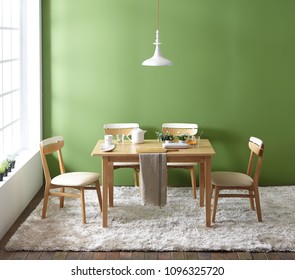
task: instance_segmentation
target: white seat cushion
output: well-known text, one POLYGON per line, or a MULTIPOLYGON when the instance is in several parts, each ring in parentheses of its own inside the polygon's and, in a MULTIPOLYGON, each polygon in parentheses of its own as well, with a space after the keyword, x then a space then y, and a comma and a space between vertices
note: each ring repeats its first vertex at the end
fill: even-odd
POLYGON ((100 176, 98 173, 90 172, 71 172, 67 173, 61 174, 55 177, 51 180, 51 184, 55 185, 64 186, 81 186, 90 185, 99 180, 100 176))
POLYGON ((184 167, 195 166, 199 163, 180 162, 181 163, 168 162, 167 165, 169 167, 179 167, 177 166, 182 167, 182 166, 184 167))
POLYGON ((211 181, 213 185, 219 186, 232 187, 239 186, 244 187, 251 186, 253 182, 252 178, 246 174, 237 172, 232 172, 218 171, 216 172, 212 172, 211 175, 211 181))

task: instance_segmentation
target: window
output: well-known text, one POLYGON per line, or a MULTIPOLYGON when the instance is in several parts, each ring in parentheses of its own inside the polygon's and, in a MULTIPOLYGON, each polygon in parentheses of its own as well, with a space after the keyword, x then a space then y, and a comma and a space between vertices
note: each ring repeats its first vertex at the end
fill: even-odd
POLYGON ((18 153, 23 150, 32 148, 40 139, 40 84, 41 77, 40 72, 40 0, 0 0, 0 160, 13 153, 18 153))

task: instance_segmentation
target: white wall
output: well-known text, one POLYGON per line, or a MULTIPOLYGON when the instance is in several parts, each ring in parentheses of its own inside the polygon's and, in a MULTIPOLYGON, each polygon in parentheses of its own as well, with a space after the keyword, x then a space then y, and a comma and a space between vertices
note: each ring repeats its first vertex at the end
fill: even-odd
MULTIPOLYGON (((43 184, 43 173, 39 151, 37 151, 32 154, 23 154, 21 157, 17 158, 16 167, 12 174, 9 175, 9 177, 5 177, 5 181, 0 185, 0 239, 2 239, 5 234, 10 228, 32 199, 43 184)), ((41 218, 41 212, 40 214, 40 220, 41 218)))

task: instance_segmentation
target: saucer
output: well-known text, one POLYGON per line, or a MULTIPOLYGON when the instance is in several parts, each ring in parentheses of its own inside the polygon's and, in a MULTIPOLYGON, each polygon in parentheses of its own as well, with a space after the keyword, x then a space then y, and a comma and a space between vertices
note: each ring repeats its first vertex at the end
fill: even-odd
POLYGON ((102 144, 100 148, 100 150, 105 152, 112 151, 115 147, 117 145, 114 144, 110 145, 102 144))

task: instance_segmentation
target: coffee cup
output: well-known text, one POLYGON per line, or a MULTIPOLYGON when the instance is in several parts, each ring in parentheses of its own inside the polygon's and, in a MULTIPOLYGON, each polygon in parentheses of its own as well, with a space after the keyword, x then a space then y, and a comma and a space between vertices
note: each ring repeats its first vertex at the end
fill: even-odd
POLYGON ((113 137, 112 135, 104 135, 104 141, 105 145, 109 146, 112 145, 112 141, 113 137))

